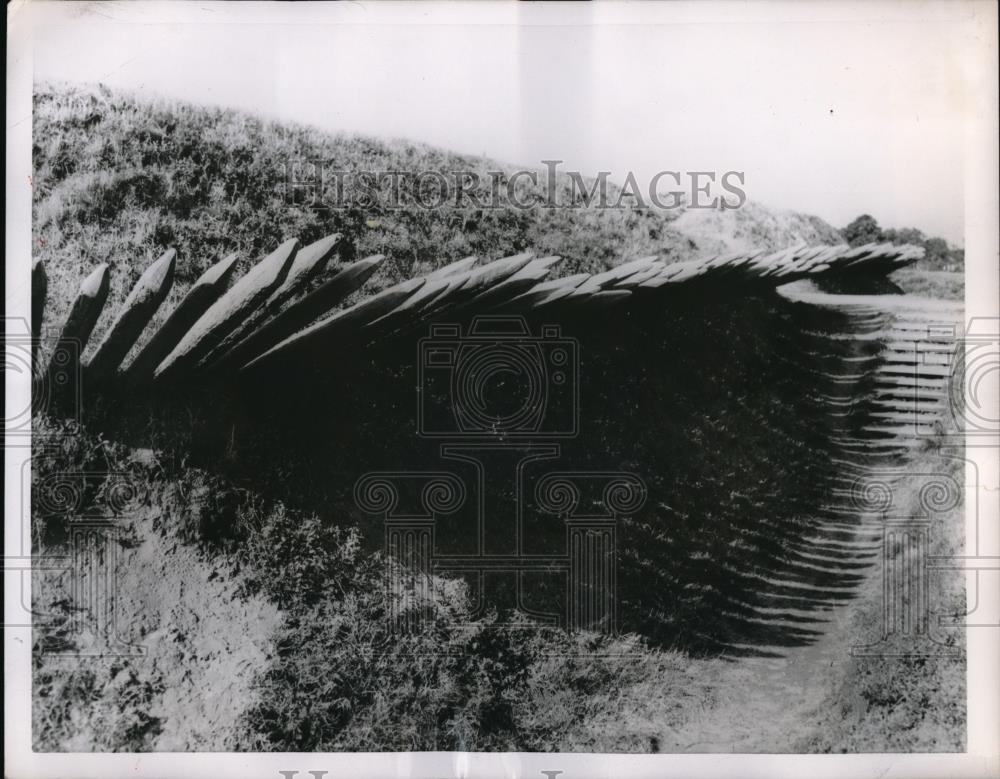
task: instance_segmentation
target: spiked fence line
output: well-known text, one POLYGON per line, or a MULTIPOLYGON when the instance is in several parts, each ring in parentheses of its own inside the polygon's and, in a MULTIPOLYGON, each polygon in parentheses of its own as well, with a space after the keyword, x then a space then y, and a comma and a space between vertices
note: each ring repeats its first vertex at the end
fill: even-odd
MULTIPOLYGON (((771 253, 734 253, 706 259, 668 264, 654 257, 633 260, 605 272, 548 278, 560 258, 519 254, 479 265, 475 257, 465 258, 426 275, 399 283, 346 307, 341 306, 378 268, 384 257, 375 256, 327 268, 340 239, 333 234, 301 249, 296 239, 286 241, 229 287, 237 257, 233 254, 214 265, 199 278, 164 321, 151 333, 133 361, 125 361, 171 290, 176 257, 170 249, 142 274, 92 355, 79 366, 90 384, 122 380, 132 384, 157 383, 193 375, 216 375, 264 366, 275 357, 318 345, 355 348, 412 331, 437 319, 483 313, 522 315, 543 311, 554 316, 574 315, 625 302, 633 297, 646 299, 733 284, 750 291, 775 287, 800 279, 847 274, 885 274, 916 261, 922 254, 920 247, 871 244, 854 248, 843 246, 796 247, 771 253)), ((77 344, 76 356, 82 355, 106 303, 109 286, 109 266, 101 265, 83 281, 58 340, 77 344)), ((44 267, 38 262, 33 268, 33 323, 40 329, 46 292, 44 267)))

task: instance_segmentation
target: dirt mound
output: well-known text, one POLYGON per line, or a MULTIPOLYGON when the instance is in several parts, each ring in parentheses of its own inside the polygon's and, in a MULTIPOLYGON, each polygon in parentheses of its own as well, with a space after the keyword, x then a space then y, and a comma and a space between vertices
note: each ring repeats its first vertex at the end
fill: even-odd
POLYGON ((240 718, 255 701, 253 682, 274 656, 273 638, 283 615, 266 597, 248 594, 239 571, 223 556, 210 557, 177 536, 190 518, 177 515, 200 511, 200 490, 182 491, 174 485, 149 493, 146 506, 120 522, 112 547, 117 582, 110 598, 100 600, 99 608, 114 610, 113 630, 92 630, 100 615, 79 612, 82 591, 102 591, 108 558, 86 571, 74 584, 70 575, 35 572, 32 598, 37 612, 48 616, 36 630, 36 648, 51 650, 35 657, 34 749, 45 751, 96 751, 111 750, 192 751, 225 749, 240 732, 240 718), (82 616, 85 626, 79 633, 70 628, 73 618, 82 616), (67 640, 53 644, 52 637, 61 635, 67 640))
POLYGON ((845 242, 837 230, 818 217, 787 210, 778 210, 753 202, 747 202, 741 209, 723 211, 687 209, 670 226, 688 239, 697 257, 731 252, 758 250, 773 251, 802 244, 815 245, 837 245, 845 242))

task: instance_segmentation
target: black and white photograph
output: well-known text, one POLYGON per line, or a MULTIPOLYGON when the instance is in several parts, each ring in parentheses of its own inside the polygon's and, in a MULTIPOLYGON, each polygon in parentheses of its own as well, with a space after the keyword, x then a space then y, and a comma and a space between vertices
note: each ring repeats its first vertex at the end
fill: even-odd
POLYGON ((984 0, 871 2, 421 3, 19 2, 8 4, 5 338, 5 777, 327 777, 1000 776, 1000 372, 997 3, 984 0))

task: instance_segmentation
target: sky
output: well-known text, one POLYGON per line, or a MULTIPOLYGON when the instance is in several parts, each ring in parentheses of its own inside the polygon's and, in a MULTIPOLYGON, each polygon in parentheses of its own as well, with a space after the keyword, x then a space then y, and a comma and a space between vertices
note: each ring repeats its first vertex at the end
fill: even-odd
POLYGON ((406 7, 352 3, 333 8, 314 4, 76 4, 41 16, 35 27, 34 73, 36 81, 99 82, 137 92, 241 109, 329 129, 405 138, 535 168, 545 159, 563 159, 562 169, 594 174, 605 169, 620 183, 631 170, 641 182, 661 171, 744 171, 748 197, 769 206, 814 213, 839 228, 861 213, 871 213, 885 227, 912 226, 963 244, 965 149, 969 119, 982 110, 982 86, 973 55, 976 32, 965 3, 817 4, 732 4, 723 15, 705 4, 625 5, 423 5, 406 7))

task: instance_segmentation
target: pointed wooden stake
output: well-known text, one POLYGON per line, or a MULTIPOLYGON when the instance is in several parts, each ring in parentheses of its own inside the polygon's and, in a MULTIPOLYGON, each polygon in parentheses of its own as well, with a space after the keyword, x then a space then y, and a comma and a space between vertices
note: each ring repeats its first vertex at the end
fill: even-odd
POLYGON ((179 375, 190 369, 264 301, 285 279, 297 251, 298 241, 292 238, 255 265, 251 270, 205 312, 169 355, 161 362, 154 374, 155 379, 171 374, 179 375))
POLYGON ((178 343, 194 324, 223 293, 235 268, 238 256, 235 252, 215 264, 202 274, 130 364, 120 371, 132 382, 145 381, 152 377, 154 369, 178 343))
POLYGON ((317 319, 329 314, 334 307, 342 302, 363 285, 381 264, 384 259, 384 255, 377 255, 354 262, 336 273, 331 279, 281 312, 255 332, 251 334, 220 358, 215 367, 221 369, 230 366, 235 368, 256 357, 286 338, 314 323, 317 319))
MULTIPOLYGON (((42 338, 42 330, 44 318, 44 311, 47 293, 47 277, 42 260, 35 260, 32 267, 32 309, 31 314, 32 360, 34 366, 37 362, 37 351, 42 338)), ((36 367, 36 376, 38 372, 36 367)))
POLYGON ((122 306, 122 310, 93 355, 84 365, 89 383, 114 373, 133 346, 169 292, 173 281, 176 251, 169 249, 142 274, 122 306))
POLYGON ((310 280, 320 274, 326 266, 340 238, 339 234, 334 234, 309 245, 298 252, 285 280, 256 311, 254 311, 206 355, 198 363, 202 369, 217 363, 236 346, 262 327, 300 295, 310 280))
POLYGON ((80 360, 92 332, 101 314, 109 292, 109 265, 101 264, 84 279, 65 322, 47 368, 45 380, 54 402, 59 405, 68 400, 72 394, 80 392, 80 360))

